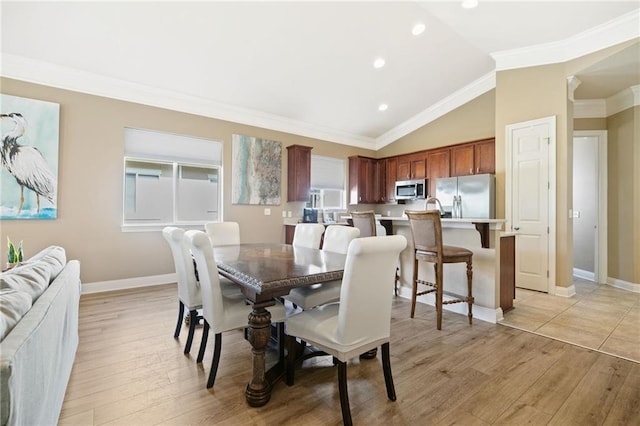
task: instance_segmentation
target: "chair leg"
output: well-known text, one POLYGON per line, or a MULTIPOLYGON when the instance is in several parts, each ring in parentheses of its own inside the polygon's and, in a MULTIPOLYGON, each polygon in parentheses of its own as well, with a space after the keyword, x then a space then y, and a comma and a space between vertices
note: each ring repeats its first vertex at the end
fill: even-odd
POLYGON ((467 260, 467 264, 468 298, 468 314, 469 324, 472 324, 472 316, 473 318, 472 311, 473 298, 472 293, 472 262, 470 259, 468 262, 467 260))
POLYGON ((213 388, 215 380, 220 359, 221 348, 222 344, 222 334, 220 333, 215 334, 214 351, 212 363, 210 372, 206 388, 213 388))
POLYGON ((418 261, 416 260, 414 261, 413 280, 412 296, 411 313, 411 318, 414 318, 416 303, 417 294, 417 290, 418 282, 417 284, 418 276, 418 261))
POLYGON ((185 346, 184 350, 184 354, 189 354, 192 344, 195 331, 195 328, 198 323, 198 315, 197 310, 191 310, 189 313, 189 320, 190 318, 188 337, 185 346))
POLYGON ((396 397, 394 385, 392 376, 390 360, 390 346, 388 341, 381 346, 382 352, 382 360, 383 370, 385 381, 388 399, 392 401, 396 401, 396 397))
POLYGON ((342 415, 343 419, 343 424, 346 426, 352 426, 352 421, 349 404, 347 384, 347 366, 346 362, 338 361, 338 382, 342 415))
POLYGON ((181 330, 184 313, 184 306, 183 302, 179 300, 179 310, 177 323, 176 328, 174 334, 174 338, 178 339, 181 330))
POLYGON ((437 286, 436 297, 437 323, 437 329, 441 330, 442 325, 443 309, 443 265, 440 263, 435 264, 436 286, 437 286))
POLYGON ((285 360, 285 341, 284 322, 281 322, 276 324, 277 330, 278 341, 279 361, 282 362, 285 360))
POLYGON ((285 377, 285 381, 288 386, 292 386, 294 384, 295 364, 295 337, 287 335, 285 335, 285 339, 287 348, 287 355, 285 365, 285 371, 286 375, 285 377))
POLYGON ((207 343, 208 339, 209 329, 210 327, 206 319, 202 321, 204 321, 203 330, 199 351, 197 359, 197 363, 202 363, 204 356, 207 343))

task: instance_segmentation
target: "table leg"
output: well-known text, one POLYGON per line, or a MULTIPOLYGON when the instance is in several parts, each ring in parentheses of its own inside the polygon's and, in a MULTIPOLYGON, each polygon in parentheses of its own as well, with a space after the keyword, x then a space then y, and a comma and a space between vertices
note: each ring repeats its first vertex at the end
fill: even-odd
POLYGON ((249 315, 249 320, 248 339, 253 348, 252 352, 253 372, 253 376, 251 381, 246 388, 246 399, 248 404, 253 407, 259 407, 264 405, 269 401, 271 394, 271 384, 267 379, 265 375, 265 351, 270 338, 271 332, 270 328, 271 320, 271 314, 263 307, 258 307, 254 306, 253 310, 249 315))

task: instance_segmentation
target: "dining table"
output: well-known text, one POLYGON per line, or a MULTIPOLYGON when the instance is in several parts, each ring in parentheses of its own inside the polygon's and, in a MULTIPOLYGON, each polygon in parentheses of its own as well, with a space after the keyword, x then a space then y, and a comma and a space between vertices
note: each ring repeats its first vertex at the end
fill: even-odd
POLYGON ((249 406, 258 407, 265 405, 270 399, 273 382, 284 373, 284 361, 281 357, 275 366, 266 370, 266 351, 271 335, 271 315, 268 308, 276 303, 276 298, 287 295, 293 288, 308 286, 315 284, 342 279, 346 255, 322 250, 277 243, 242 243, 244 244, 214 247, 214 255, 219 273, 240 286, 242 292, 253 308, 248 318, 248 328, 247 337, 252 347, 252 377, 246 388, 245 395, 249 406))

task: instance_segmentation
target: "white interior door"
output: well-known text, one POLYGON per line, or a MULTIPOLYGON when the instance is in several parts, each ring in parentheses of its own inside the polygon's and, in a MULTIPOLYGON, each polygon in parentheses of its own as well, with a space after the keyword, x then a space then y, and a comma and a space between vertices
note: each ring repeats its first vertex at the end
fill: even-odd
POLYGON ((516 234, 516 286, 537 291, 549 292, 550 224, 550 189, 556 184, 550 180, 550 154, 552 138, 555 138, 555 117, 507 126, 507 151, 509 162, 507 172, 507 227, 516 234))

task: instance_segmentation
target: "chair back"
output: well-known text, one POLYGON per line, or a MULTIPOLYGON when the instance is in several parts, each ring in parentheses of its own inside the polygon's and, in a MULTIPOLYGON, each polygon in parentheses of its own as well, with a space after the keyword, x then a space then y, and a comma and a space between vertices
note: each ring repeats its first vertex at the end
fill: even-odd
POLYGON ((360 237, 369 237, 377 235, 376 223, 375 214, 373 211, 365 211, 363 212, 350 212, 353 224, 354 227, 360 229, 360 237))
POLYGON ((296 225, 292 245, 296 247, 303 247, 319 249, 321 244, 323 234, 325 230, 324 225, 316 223, 302 223, 296 225))
POLYGON ((240 245, 240 230, 238 222, 210 222, 205 224, 205 230, 211 241, 212 246, 215 247, 230 245, 240 245))
POLYGON ((192 253, 196 263, 201 286, 202 298, 203 317, 206 319, 214 333, 218 332, 224 321, 224 309, 223 300, 216 262, 214 256, 212 244, 207 234, 204 232, 196 230, 190 230, 185 233, 185 239, 192 253))
POLYGON ((354 239, 359 237, 360 231, 358 228, 340 225, 330 225, 325 230, 322 248, 323 251, 335 252, 339 253, 346 254, 350 243, 354 239))
POLYGON ((353 240, 349 246, 341 288, 336 338, 338 343, 346 345, 371 342, 390 337, 390 327, 392 300, 397 262, 401 251, 406 247, 407 242, 404 236, 398 235, 390 236, 358 238, 353 240))
POLYGON ((192 257, 184 238, 185 232, 183 229, 175 227, 165 227, 162 232, 163 236, 168 243, 170 247, 174 261, 177 278, 178 294, 179 298, 186 306, 190 310, 194 309, 202 304, 201 291, 195 275, 195 269, 192 257))
POLYGON ((414 243, 415 250, 426 251, 437 255, 441 263, 443 251, 442 231, 439 211, 407 211, 404 212, 408 217, 414 243))

